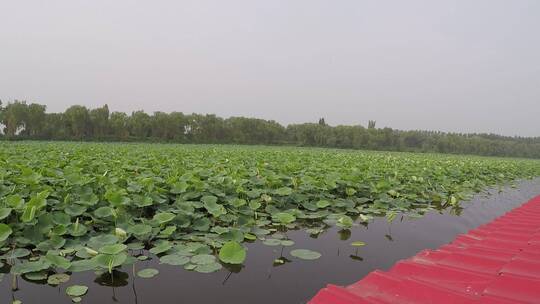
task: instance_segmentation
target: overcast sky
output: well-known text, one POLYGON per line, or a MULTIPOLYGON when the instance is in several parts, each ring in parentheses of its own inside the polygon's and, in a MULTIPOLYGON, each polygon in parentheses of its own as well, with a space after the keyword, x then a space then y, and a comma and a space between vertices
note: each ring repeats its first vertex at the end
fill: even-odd
POLYGON ((467 132, 491 132, 509 135, 540 136, 540 1, 510 0, 412 1, 311 0, 121 1, 121 0, 37 1, 0 1, 0 97, 4 102, 15 99, 46 104, 49 112, 62 111, 73 103, 94 107, 107 103, 111 110, 130 112, 134 110, 212 113, 222 116, 249 116, 275 120, 282 123, 313 122, 324 116, 329 124, 366 124, 369 119, 377 120, 377 125, 403 129, 424 129, 467 132))

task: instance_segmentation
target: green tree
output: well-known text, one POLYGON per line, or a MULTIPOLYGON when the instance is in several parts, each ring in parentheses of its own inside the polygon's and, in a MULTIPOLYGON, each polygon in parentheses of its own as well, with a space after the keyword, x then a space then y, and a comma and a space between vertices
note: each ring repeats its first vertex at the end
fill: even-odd
POLYGON ((109 131, 109 114, 110 116, 108 105, 104 105, 103 107, 92 109, 89 114, 92 127, 92 134, 94 138, 100 139, 104 138, 108 135, 109 131))
POLYGON ((75 105, 68 108, 64 113, 64 117, 68 134, 70 134, 72 138, 77 139, 82 139, 86 137, 91 134, 91 122, 89 112, 87 108, 79 105, 75 105))
POLYGON ((129 133, 128 122, 129 118, 128 115, 122 112, 113 112, 110 116, 109 125, 111 134, 115 140, 119 140, 126 141, 129 137, 129 133))
POLYGON ((34 103, 28 105, 26 110, 27 112, 25 116, 25 130, 23 131, 25 135, 34 138, 38 138, 42 135, 46 117, 46 106, 34 103))
POLYGON ((2 119, 1 123, 5 126, 4 129, 4 134, 9 138, 15 137, 17 133, 25 129, 25 123, 27 120, 27 109, 28 107, 25 101, 18 101, 16 100, 12 103, 8 103, 3 110, 2 119))
POLYGON ((143 111, 134 111, 128 121, 128 125, 131 135, 135 137, 140 139, 144 139, 149 137, 151 133, 151 119, 149 115, 143 111))

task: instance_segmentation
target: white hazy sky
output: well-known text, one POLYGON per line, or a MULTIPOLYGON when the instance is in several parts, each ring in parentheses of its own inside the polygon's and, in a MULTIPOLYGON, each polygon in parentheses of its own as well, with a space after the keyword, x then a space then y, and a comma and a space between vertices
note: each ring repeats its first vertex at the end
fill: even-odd
POLYGON ((369 119, 377 120, 377 125, 403 129, 425 129, 467 132, 491 132, 509 135, 540 136, 540 0, 530 0, 382 1, 340 0, 269 0, 164 1, 80 0, 16 1, 0 0, 0 98, 4 101, 19 99, 46 104, 49 112, 62 111, 72 103, 94 107, 107 103, 112 110, 130 112, 134 110, 214 113, 225 117, 238 115, 273 119, 285 124, 312 121, 324 116, 329 124, 366 124, 369 119))

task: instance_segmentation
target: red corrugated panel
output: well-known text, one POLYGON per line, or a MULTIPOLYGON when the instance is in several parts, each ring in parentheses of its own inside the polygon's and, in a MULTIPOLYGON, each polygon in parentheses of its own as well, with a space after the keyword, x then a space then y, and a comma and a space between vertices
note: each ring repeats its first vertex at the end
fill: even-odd
POLYGON ((514 300, 518 303, 520 301, 524 303, 540 303, 540 280, 533 280, 504 274, 499 276, 484 290, 484 294, 495 296, 505 299, 514 300))
POLYGON ((408 260, 400 261, 387 272, 377 270, 369 274, 362 280, 345 288, 330 285, 320 291, 309 303, 313 304, 416 303, 458 303, 495 304, 540 303, 540 195, 493 221, 456 238, 451 244, 441 246, 438 250, 424 250, 408 260))

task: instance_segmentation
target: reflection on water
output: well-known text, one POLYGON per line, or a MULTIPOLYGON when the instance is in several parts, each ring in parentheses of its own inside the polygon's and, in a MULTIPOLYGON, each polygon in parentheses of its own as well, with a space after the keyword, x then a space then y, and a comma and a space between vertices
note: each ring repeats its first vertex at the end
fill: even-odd
MULTIPOLYGON (((491 196, 479 195, 469 203, 464 203, 462 210, 447 210, 443 212, 432 212, 421 218, 397 217, 391 223, 385 218, 376 218, 367 225, 358 225, 351 229, 334 228, 311 235, 303 231, 287 231, 284 236, 294 241, 296 245, 289 247, 264 245, 259 242, 245 243, 249 251, 245 265, 225 265, 220 272, 205 274, 186 271, 180 266, 160 265, 158 259, 149 259, 110 273, 97 274, 91 271, 73 274, 69 282, 56 287, 46 285, 46 281, 32 282, 6 274, 0 284, 0 303, 11 303, 15 298, 25 303, 71 303, 64 289, 70 284, 80 284, 89 286, 88 294, 83 297, 83 303, 97 303, 101 304, 120 303, 152 304, 159 303, 304 303, 328 283, 345 285, 355 282, 374 269, 387 269, 398 260, 408 257, 425 248, 435 248, 452 240, 455 236, 490 220, 517 206, 540 192, 540 179, 532 181, 525 181, 518 184, 518 189, 507 189, 502 193, 493 192, 491 196), (314 261, 305 261, 292 257, 288 252, 296 248, 311 249, 321 253, 323 257, 314 261), (151 279, 142 279, 133 275, 138 270, 150 267, 160 270, 159 275, 151 279), (356 241, 366 242, 366 246, 354 247, 349 244, 356 241)), ((3 265, 0 272, 9 273, 9 267, 3 265)))

